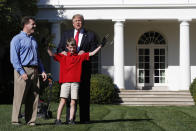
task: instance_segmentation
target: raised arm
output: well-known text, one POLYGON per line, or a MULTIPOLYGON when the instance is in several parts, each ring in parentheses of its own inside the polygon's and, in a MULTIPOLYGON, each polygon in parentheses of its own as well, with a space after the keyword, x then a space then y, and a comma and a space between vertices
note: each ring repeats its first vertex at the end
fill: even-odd
POLYGON ((106 45, 107 39, 109 36, 109 34, 106 34, 102 40, 101 44, 93 51, 89 53, 89 56, 93 56, 94 55, 103 47, 104 47, 105 43, 106 45))
POLYGON ((47 51, 49 55, 50 56, 54 56, 54 55, 50 49, 48 47, 47 51))
POLYGON ((94 55, 101 49, 102 45, 99 45, 94 51, 90 52, 89 51, 89 56, 93 56, 94 55))

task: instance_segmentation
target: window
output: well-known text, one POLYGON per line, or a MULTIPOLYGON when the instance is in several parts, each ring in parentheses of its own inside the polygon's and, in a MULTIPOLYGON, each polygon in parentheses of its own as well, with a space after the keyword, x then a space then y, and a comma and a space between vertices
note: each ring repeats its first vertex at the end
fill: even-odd
POLYGON ((141 45, 145 44, 145 45, 149 44, 162 45, 166 44, 165 40, 161 34, 157 32, 151 31, 144 33, 139 39, 138 44, 141 45))

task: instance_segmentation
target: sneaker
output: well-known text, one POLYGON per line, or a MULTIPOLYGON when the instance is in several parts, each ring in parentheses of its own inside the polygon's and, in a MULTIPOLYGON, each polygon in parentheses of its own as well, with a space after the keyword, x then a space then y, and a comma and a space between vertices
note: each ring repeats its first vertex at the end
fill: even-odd
POLYGON ((26 124, 30 126, 35 126, 37 124, 33 122, 26 124))
POLYGON ((61 125, 62 124, 61 120, 56 119, 54 123, 56 124, 54 125, 61 125))
POLYGON ((20 126, 22 124, 19 122, 12 122, 12 125, 16 126, 20 126))
POLYGON ((68 124, 70 124, 74 125, 75 123, 76 122, 72 119, 70 120, 69 120, 68 124))

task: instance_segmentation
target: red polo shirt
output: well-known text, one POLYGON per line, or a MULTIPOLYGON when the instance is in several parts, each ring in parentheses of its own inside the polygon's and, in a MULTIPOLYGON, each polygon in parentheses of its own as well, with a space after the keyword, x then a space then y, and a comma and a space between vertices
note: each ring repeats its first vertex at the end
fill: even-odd
POLYGON ((82 67, 82 62, 86 60, 89 60, 89 53, 85 53, 81 55, 76 54, 78 53, 72 54, 68 52, 66 56, 62 54, 55 54, 54 59, 60 63, 60 74, 59 83, 72 82, 80 82, 81 73, 82 67))

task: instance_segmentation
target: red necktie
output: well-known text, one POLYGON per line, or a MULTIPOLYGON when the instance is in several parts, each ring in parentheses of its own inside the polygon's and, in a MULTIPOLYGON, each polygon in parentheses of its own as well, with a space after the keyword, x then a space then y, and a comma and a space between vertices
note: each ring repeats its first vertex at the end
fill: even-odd
POLYGON ((78 30, 75 36, 76 44, 78 48, 79 35, 79 32, 81 31, 78 30))

